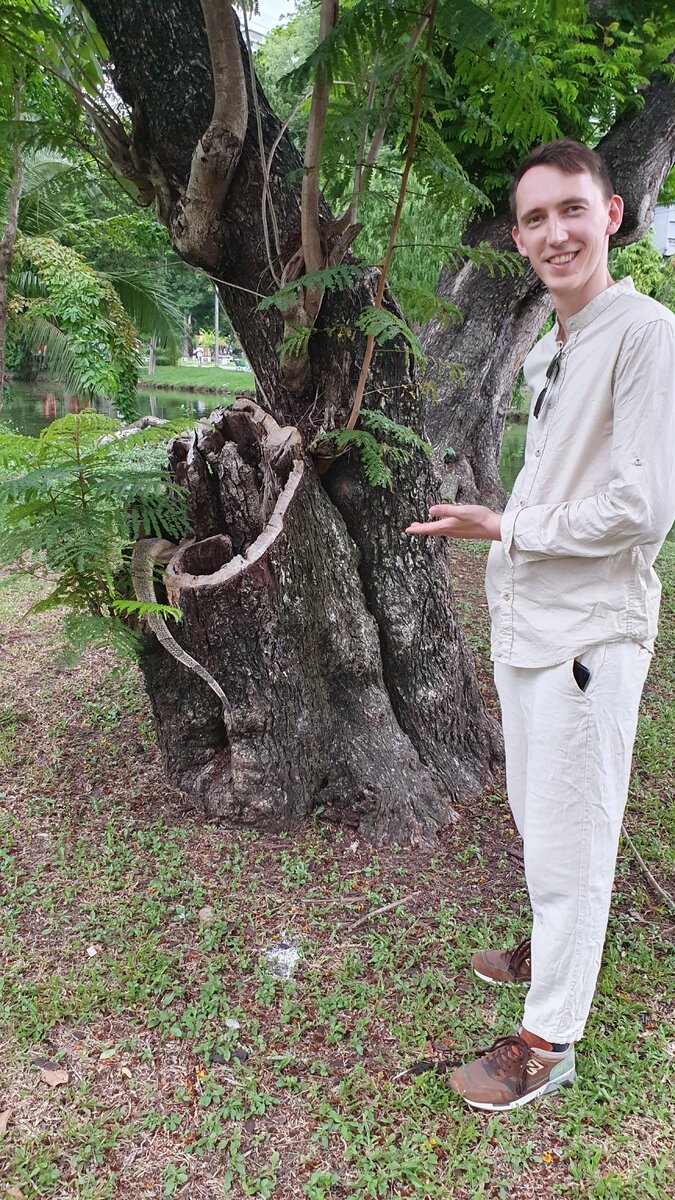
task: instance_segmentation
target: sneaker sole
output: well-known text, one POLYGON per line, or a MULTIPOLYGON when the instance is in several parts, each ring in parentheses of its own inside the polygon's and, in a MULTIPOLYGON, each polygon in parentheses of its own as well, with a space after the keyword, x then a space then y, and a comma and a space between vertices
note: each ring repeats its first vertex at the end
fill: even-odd
POLYGON ((546 1082, 539 1088, 505 1105, 482 1103, 470 1100, 465 1096, 460 1097, 473 1108, 487 1111, 509 1111, 523 1106, 547 1094, 554 1093, 562 1088, 571 1086, 576 1077, 576 1070, 572 1067, 569 1072, 552 1082, 546 1082))
POLYGON ((481 974, 474 966, 472 969, 475 976, 484 981, 496 986, 500 986, 513 983, 519 986, 530 987, 530 980, 497 980, 492 977, 481 974))

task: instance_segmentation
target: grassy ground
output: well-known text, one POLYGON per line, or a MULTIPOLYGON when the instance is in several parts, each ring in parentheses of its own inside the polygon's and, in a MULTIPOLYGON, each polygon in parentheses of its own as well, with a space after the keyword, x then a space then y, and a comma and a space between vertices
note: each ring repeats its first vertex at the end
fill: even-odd
POLYGON ((157 367, 154 376, 149 376, 144 371, 139 378, 139 388, 159 387, 161 388, 215 391, 242 391, 254 389, 254 379, 251 372, 230 370, 213 366, 180 366, 176 367, 157 367))
MULTIPOLYGON (((374 850, 345 833, 316 823, 296 837, 235 833, 205 822, 163 783, 149 713, 136 673, 104 652, 90 653, 76 669, 59 661, 59 629, 51 613, 23 619, 29 591, 15 584, 0 591, 5 696, 0 701, 0 966, 0 1197, 63 1200, 272 1197, 276 1200, 360 1200, 364 1198, 665 1200, 673 1195, 673 917, 648 886, 623 847, 603 969, 573 1088, 509 1116, 474 1115, 432 1075, 395 1080, 396 1072, 439 1045, 454 1053, 515 1029, 523 994, 482 984, 466 972, 470 951, 484 944, 513 944, 528 931, 526 896, 513 830, 500 783, 460 811, 460 820, 434 851, 374 850), (275 974, 273 955, 298 960, 289 980, 275 974), (395 910, 362 922, 375 908, 407 897, 395 910)), ((673 729, 675 709, 675 546, 661 560, 665 587, 662 635, 643 704, 628 825, 655 874, 674 889, 673 729)), ((456 548, 457 595, 491 706, 485 608, 480 595, 484 549, 456 548)))

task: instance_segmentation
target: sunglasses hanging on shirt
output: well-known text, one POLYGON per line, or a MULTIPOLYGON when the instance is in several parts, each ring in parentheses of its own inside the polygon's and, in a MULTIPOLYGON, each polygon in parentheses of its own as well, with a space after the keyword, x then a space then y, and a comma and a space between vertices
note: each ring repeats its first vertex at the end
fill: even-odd
POLYGON ((533 414, 535 418, 538 418, 547 396, 549 389, 555 381, 558 375, 560 367, 560 360, 563 347, 561 346, 554 357, 551 361, 546 371, 546 380, 544 386, 538 396, 535 405, 533 414))

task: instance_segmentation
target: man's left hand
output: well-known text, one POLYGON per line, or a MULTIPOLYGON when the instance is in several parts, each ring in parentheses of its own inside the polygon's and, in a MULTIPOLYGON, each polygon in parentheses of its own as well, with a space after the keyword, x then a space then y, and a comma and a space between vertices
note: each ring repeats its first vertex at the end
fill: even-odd
POLYGON ((434 536, 444 536, 463 539, 490 540, 501 541, 501 517, 485 506, 471 505, 437 504, 430 507, 429 512, 430 521, 426 523, 413 523, 404 531, 408 534, 434 536))

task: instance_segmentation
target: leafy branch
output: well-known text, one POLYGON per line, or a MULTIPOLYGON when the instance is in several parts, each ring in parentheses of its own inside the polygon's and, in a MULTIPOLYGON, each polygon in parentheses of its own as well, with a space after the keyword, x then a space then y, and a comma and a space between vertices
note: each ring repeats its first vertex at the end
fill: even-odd
POLYGON ((165 469, 166 439, 177 432, 178 425, 153 426, 120 438, 120 423, 88 410, 51 423, 37 438, 0 433, 0 562, 11 574, 37 575, 53 584, 51 592, 36 605, 36 612, 65 607, 64 629, 72 644, 79 647, 88 640, 109 641, 128 651, 136 646, 130 621, 136 622, 151 613, 178 618, 179 612, 162 605, 143 605, 134 599, 128 568, 128 549, 139 535, 169 536, 177 542, 188 530, 184 494, 169 478, 165 469))
POLYGON ((430 456, 433 447, 411 428, 397 423, 378 410, 371 410, 362 408, 360 412, 360 423, 367 428, 353 429, 339 429, 319 434, 309 450, 318 457, 323 457, 330 451, 336 456, 354 449, 358 452, 366 477, 371 485, 391 489, 393 485, 392 466, 408 464, 415 449, 430 456))

